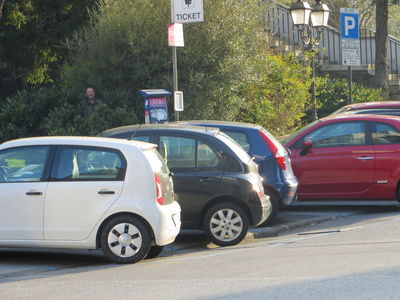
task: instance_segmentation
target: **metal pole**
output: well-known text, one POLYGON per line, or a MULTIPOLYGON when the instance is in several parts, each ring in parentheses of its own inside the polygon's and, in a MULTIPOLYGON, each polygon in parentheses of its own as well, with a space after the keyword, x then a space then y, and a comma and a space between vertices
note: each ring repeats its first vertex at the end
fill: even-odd
POLYGON ((353 89, 352 80, 353 82, 352 77, 352 67, 350 66, 348 66, 348 77, 349 93, 349 103, 352 104, 353 102, 353 89))
MULTIPOLYGON (((172 53, 173 71, 173 92, 174 90, 173 96, 175 99, 175 91, 179 90, 178 89, 178 80, 177 61, 177 53, 176 48, 178 48, 174 46, 173 48, 172 46, 172 53)), ((175 111, 175 120, 178 121, 179 121, 179 112, 177 111, 175 111)))
MULTIPOLYGON (((177 52, 176 48, 178 47, 173 46, 172 49, 172 53, 173 73, 173 98, 175 102, 175 91, 179 90, 178 89, 178 80, 177 61, 177 52)), ((171 22, 173 25, 174 21, 174 15, 173 17, 174 11, 174 6, 173 8, 174 3, 173 0, 171 0, 171 22)), ((178 121, 179 121, 179 112, 175 112, 175 120, 178 121)))
POLYGON ((316 101, 315 84, 316 79, 315 72, 315 56, 313 53, 311 62, 312 72, 312 85, 311 89, 312 95, 312 102, 313 116, 313 120, 317 120, 318 118, 316 105, 316 101))

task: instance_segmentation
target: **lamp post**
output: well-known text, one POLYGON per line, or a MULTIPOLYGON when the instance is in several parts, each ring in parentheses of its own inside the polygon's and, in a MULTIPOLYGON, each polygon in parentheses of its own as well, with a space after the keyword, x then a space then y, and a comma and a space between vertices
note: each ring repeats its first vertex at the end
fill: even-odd
MULTIPOLYGON (((299 31, 304 45, 304 49, 308 51, 313 52, 317 50, 319 45, 323 28, 327 26, 330 12, 330 10, 326 4, 322 4, 320 0, 316 0, 315 4, 311 6, 305 1, 297 0, 297 2, 293 3, 290 8, 291 17, 292 17, 293 24, 299 31)), ((313 80, 311 89, 312 93, 313 119, 318 119, 316 105, 315 82, 315 53, 312 53, 311 65, 312 71, 312 76, 313 80)))

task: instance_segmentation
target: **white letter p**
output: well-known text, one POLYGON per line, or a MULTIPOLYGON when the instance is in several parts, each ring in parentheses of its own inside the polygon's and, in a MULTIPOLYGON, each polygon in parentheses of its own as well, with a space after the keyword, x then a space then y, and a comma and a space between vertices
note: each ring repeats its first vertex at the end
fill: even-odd
POLYGON ((348 36, 349 34, 349 30, 354 29, 356 24, 355 25, 355 21, 354 17, 350 16, 345 16, 344 20, 345 36, 348 36))

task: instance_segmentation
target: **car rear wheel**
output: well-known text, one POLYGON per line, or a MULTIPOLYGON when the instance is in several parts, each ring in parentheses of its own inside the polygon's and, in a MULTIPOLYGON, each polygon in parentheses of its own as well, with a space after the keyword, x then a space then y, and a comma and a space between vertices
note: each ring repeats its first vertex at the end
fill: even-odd
POLYGON ((232 203, 224 203, 220 203, 213 206, 206 212, 203 224, 204 231, 210 240, 215 244, 219 246, 231 246, 240 243, 245 237, 249 228, 248 218, 244 210, 237 205, 232 203))
POLYGON ((102 249, 105 254, 112 262, 119 263, 134 263, 144 258, 148 253, 150 249, 150 234, 148 229, 142 222, 135 218, 130 216, 120 216, 110 220, 104 227, 101 233, 101 237, 100 244, 102 249))
POLYGON ((164 247, 162 246, 151 246, 150 250, 145 258, 146 259, 150 259, 158 257, 159 255, 162 251, 164 247))

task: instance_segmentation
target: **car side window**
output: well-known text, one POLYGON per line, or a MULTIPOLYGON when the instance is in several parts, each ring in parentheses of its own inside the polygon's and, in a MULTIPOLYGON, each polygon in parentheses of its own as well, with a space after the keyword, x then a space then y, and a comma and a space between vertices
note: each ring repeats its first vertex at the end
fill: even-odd
POLYGON ((160 147, 159 151, 162 150, 164 159, 167 161, 168 167, 172 169, 181 168, 217 168, 220 164, 219 157, 211 147, 205 143, 196 139, 173 136, 160 136, 160 147))
POLYGON ((214 150, 210 148, 210 146, 200 141, 198 141, 197 146, 197 167, 202 168, 213 168, 218 166, 219 162, 218 156, 217 155, 214 151, 214 150))
POLYGON ((223 130, 223 132, 233 139, 236 143, 237 143, 247 152, 249 152, 250 148, 250 143, 246 134, 242 132, 236 131, 227 130, 223 130))
POLYGON ((365 145, 366 140, 365 137, 365 124, 362 122, 340 122, 326 125, 315 130, 304 137, 303 141, 309 140, 313 140, 313 148, 334 147, 348 146, 361 145, 365 145))
POLYGON ((0 152, 0 183, 9 182, 38 182, 43 180, 46 161, 47 159, 50 147, 46 146, 34 146, 30 147, 24 147, 5 150, 0 152))
POLYGON ((375 123, 374 129, 373 129, 372 133, 372 137, 374 145, 395 144, 400 144, 400 132, 395 128, 394 127, 387 124, 381 123, 375 123))
POLYGON ((196 168, 196 151, 197 143, 195 139, 181 137, 171 136, 160 136, 160 143, 161 147, 157 150, 162 150, 164 159, 166 159, 169 168, 196 168))
POLYGON ((56 155, 55 166, 53 169, 51 177, 55 180, 66 181, 96 181, 119 180, 123 180, 126 167, 125 161, 122 156, 123 155, 116 150, 93 147, 66 147, 59 148, 56 155))

